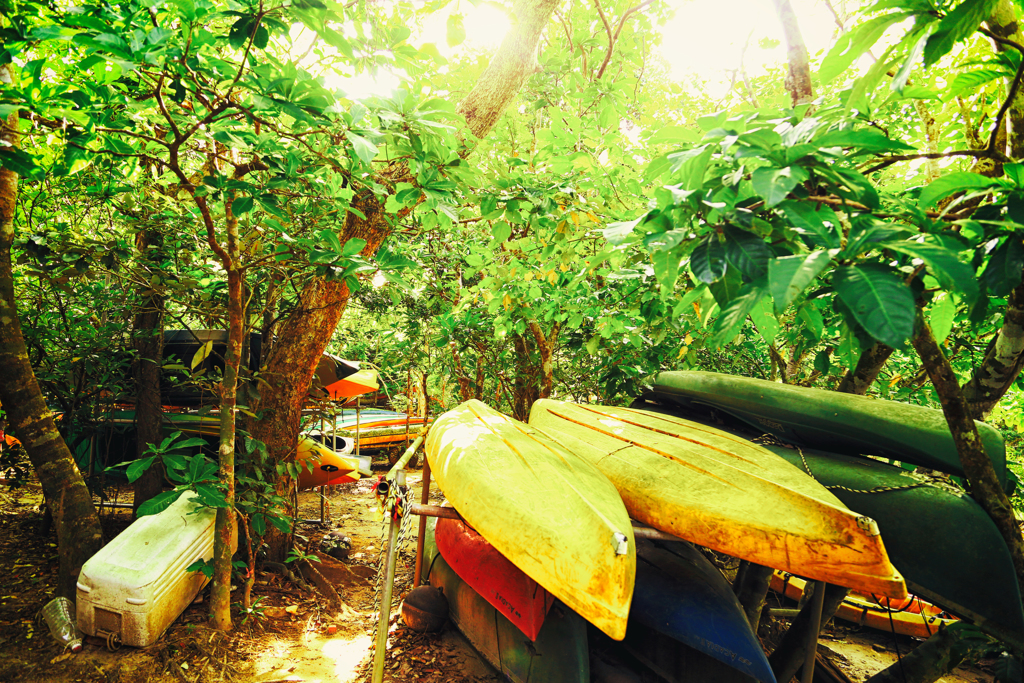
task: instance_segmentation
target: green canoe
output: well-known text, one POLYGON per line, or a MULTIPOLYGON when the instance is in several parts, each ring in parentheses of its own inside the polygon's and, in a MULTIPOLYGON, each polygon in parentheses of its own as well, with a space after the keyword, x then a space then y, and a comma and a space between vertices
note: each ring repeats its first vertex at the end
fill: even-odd
MULTIPOLYGON (((904 577, 909 591, 919 595, 949 611, 972 621, 985 631, 1019 649, 1024 647, 1024 616, 1018 584, 1009 551, 995 525, 979 505, 966 494, 895 466, 873 459, 766 444, 767 448, 813 476, 851 509, 876 520, 892 563, 904 577)), ((632 407, 710 423, 710 418, 679 407, 637 400, 632 407)), ((747 438, 755 438, 758 434, 715 423, 716 427, 747 438)))
MULTIPOLYGON (((660 373, 654 383, 653 394, 659 402, 697 408, 713 408, 741 420, 755 429, 800 445, 848 455, 876 455, 964 477, 958 453, 941 410, 892 401, 712 372, 677 371, 660 373)), ((1013 490, 1007 476, 1004 441, 996 429, 982 422, 976 422, 983 444, 993 463, 997 477, 1007 491, 1013 490)))

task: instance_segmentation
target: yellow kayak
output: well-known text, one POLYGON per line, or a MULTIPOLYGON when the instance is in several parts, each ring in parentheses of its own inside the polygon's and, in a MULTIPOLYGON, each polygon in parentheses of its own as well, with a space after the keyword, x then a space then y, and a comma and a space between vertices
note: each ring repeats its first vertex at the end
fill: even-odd
POLYGON ((906 595, 904 581, 890 562, 874 520, 852 512, 820 484, 778 456, 753 443, 705 425, 671 416, 630 409, 580 405, 545 399, 534 403, 529 422, 566 448, 594 463, 616 486, 632 518, 698 544, 755 563, 866 592, 900 599, 906 595))
POLYGON ((636 551, 630 519, 615 487, 597 468, 527 425, 499 413, 479 401, 471 400, 437 418, 426 439, 426 452, 433 476, 449 501, 478 533, 529 577, 612 638, 624 638, 636 571, 636 551))

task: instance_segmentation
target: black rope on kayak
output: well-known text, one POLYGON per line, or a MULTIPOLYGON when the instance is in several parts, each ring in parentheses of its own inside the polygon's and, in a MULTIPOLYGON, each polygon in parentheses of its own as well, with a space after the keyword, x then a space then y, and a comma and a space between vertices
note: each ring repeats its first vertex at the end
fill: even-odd
MULTIPOLYGON (((846 492, 867 494, 893 492, 917 488, 930 485, 925 482, 914 482, 916 483, 897 486, 885 486, 868 489, 855 489, 840 485, 822 485, 828 490, 841 490, 846 492)), ((752 440, 752 442, 781 446, 795 449, 799 455, 804 468, 808 475, 820 483, 810 468, 802 449, 798 446, 787 443, 770 434, 765 434, 752 440)))
POLYGON ((902 662, 901 654, 898 642, 898 638, 895 630, 894 621, 892 615, 892 611, 886 604, 886 608, 890 623, 890 626, 896 651, 898 664, 904 683, 906 683, 906 677, 902 662))

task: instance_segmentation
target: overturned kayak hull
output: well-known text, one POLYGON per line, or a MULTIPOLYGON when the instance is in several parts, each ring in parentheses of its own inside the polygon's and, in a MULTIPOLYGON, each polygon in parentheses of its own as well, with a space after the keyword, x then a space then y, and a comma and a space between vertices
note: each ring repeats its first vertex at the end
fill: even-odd
POLYGON ((426 439, 426 455, 439 488, 470 525, 505 557, 561 601, 616 640, 624 636, 635 576, 636 558, 631 522, 616 489, 593 465, 527 425, 500 414, 479 401, 469 401, 437 418, 426 439))
MULTIPOLYGON (((958 453, 942 411, 915 405, 845 393, 776 383, 770 381, 710 372, 680 371, 662 373, 656 378, 652 394, 659 402, 693 408, 712 408, 727 414, 757 430, 800 445, 848 455, 876 455, 930 468, 959 476, 965 476, 958 453)), ((998 479, 1008 491, 1012 488, 1007 479, 1005 445, 999 432, 986 423, 976 422, 983 445, 991 460, 998 479)))
POLYGON ((526 635, 531 641, 536 640, 547 614, 555 600, 551 594, 500 554, 490 543, 460 520, 441 518, 437 521, 435 536, 438 549, 450 567, 475 591, 526 635))
POLYGON ((874 520, 852 512, 824 487, 780 457, 748 441, 707 426, 679 418, 623 408, 579 405, 544 399, 534 403, 529 421, 567 448, 591 461, 615 484, 632 518, 690 541, 762 565, 806 575, 819 580, 896 598, 906 595, 905 583, 890 563, 874 520))
MULTIPOLYGON (((630 617, 630 632, 643 627, 665 635, 764 683, 776 682, 764 652, 733 590, 719 570, 695 548, 686 543, 654 543, 641 541, 638 550, 637 582, 630 617)), ((631 640, 632 633, 627 633, 627 643, 631 640)))
MULTIPOLYGON (((1024 610, 1009 550, 991 519, 967 493, 933 482, 925 477, 877 460, 814 450, 766 444, 766 448, 808 472, 851 509, 870 517, 877 522, 892 563, 904 577, 909 590, 946 610, 971 621, 991 635, 1024 650, 1024 610)), ((637 400, 633 407, 697 419, 705 419, 677 406, 637 400)), ((731 429, 738 435, 755 436, 731 429)))

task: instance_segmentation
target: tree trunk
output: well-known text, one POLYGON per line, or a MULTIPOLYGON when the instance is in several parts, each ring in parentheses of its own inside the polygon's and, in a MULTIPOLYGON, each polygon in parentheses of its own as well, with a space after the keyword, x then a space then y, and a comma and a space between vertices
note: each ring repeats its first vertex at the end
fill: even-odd
MULTIPOLYGON (((215 240, 215 231, 208 230, 209 245, 219 257, 227 275, 228 295, 228 332, 224 369, 220 384, 220 423, 218 456, 219 468, 218 474, 226 504, 216 510, 214 545, 213 573, 210 597, 211 627, 221 630, 230 630, 232 626, 230 608, 232 560, 237 544, 237 514, 235 508, 235 464, 236 416, 238 377, 243 349, 245 305, 243 272, 240 267, 241 249, 237 218, 233 215, 232 206, 236 193, 230 190, 224 198, 226 245, 222 248, 215 240)), ((213 225, 205 201, 197 202, 208 226, 213 225)))
POLYGON ((963 387, 963 395, 969 406, 971 416, 975 419, 984 419, 1014 383, 1024 366, 1024 283, 1014 289, 1009 296, 1002 326, 987 348, 985 357, 975 370, 972 377, 963 387))
MULTIPOLYGON (((350 293, 344 283, 317 279, 310 282, 301 293, 298 306, 280 323, 278 338, 268 360, 265 376, 270 386, 263 386, 259 405, 264 417, 249 426, 253 436, 266 444, 273 462, 285 462, 294 457, 300 426, 300 415, 316 365, 347 305, 350 293)), ((536 53, 541 34, 558 4, 557 0, 520 0, 514 7, 516 22, 476 85, 458 107, 474 136, 481 138, 487 135, 527 78, 537 68, 536 53)), ((361 255, 371 257, 392 230, 381 199, 367 192, 355 198, 354 207, 367 218, 362 219, 354 212, 348 213, 339 238, 342 244, 355 237, 367 240, 361 255)), ((271 560, 282 561, 286 552, 284 540, 272 534, 267 546, 271 560)), ((388 182, 405 178, 408 169, 399 163, 382 172, 388 182)), ((287 488, 282 481, 279 493, 287 488)))
MULTIPOLYGON (((541 360, 541 383, 538 398, 550 398, 553 388, 554 352, 561 326, 556 322, 547 336, 537 321, 529 321, 529 327, 534 337, 541 360)), ((527 412, 532 406, 532 402, 526 408, 527 412)))
POLYGON ((787 47, 788 71, 786 81, 786 87, 791 96, 793 107, 811 102, 814 97, 809 64, 809 55, 800 30, 796 14, 789 0, 774 0, 776 13, 782 26, 787 47))
POLYGON ((1008 546, 1017 574, 1019 584, 1024 592, 1024 540, 1008 497, 1000 485, 991 462, 982 444, 970 409, 959 387, 956 376, 941 348, 936 341, 929 326, 919 314, 915 333, 912 342, 939 397, 943 411, 957 447, 961 461, 971 489, 972 496, 993 520, 1008 546))
POLYGON ((737 574, 733 587, 734 592, 743 607, 752 631, 756 634, 758 629, 762 612, 765 604, 771 576, 773 572, 771 568, 743 561, 737 574))
MULTIPOLYGON (((1024 42, 1024 33, 1020 29, 1020 24, 1014 4, 1011 0, 1000 0, 985 23, 994 34, 1002 38, 1011 40, 1019 44, 1024 42)), ((1013 159, 1018 159, 1024 156, 1024 93, 1019 90, 1008 112, 1008 119, 1009 129, 1006 136, 1006 144, 1000 149, 1013 159)), ((1014 51, 1016 48, 998 43, 994 43, 993 47, 996 52, 1014 51)))
MULTIPOLYGON (((6 413, 8 428, 25 448, 42 487, 47 506, 56 526, 60 561, 56 595, 75 599, 77 579, 83 564, 103 546, 102 530, 92 499, 70 451, 57 430, 30 363, 16 304, 11 253, 15 235, 14 224, 19 177, 9 168, 0 168, 0 379, 0 404, 6 413)), ((12 114, 3 125, 0 141, 5 146, 18 146, 18 114, 12 114)), ((0 66, 0 80, 10 84, 10 66, 0 66)))
POLYGON ((863 351, 858 361, 856 368, 846 374, 837 389, 839 392, 864 395, 877 378, 878 375, 893 352, 893 348, 876 341, 871 347, 863 351))
POLYGON ((519 0, 513 7, 512 15, 517 20, 514 28, 507 34, 498 50, 470 93, 458 105, 457 112, 464 116, 473 135, 478 139, 485 138, 497 122, 507 106, 518 93, 526 79, 539 68, 536 57, 540 37, 551 16, 560 3, 556 0, 519 0))
POLYGON ((484 397, 485 369, 485 358, 482 346, 478 346, 478 350, 476 366, 476 377, 474 391, 474 399, 483 401, 484 397))
MULTIPOLYGON (((133 321, 133 344, 136 356, 133 366, 136 399, 135 412, 137 443, 137 457, 142 458, 150 444, 159 444, 162 437, 161 381, 160 372, 162 361, 164 300, 157 291, 149 290, 141 294, 142 304, 133 321)), ((160 493, 163 484, 164 470, 162 462, 158 460, 134 483, 133 512, 136 516, 141 504, 160 493)), ((151 228, 144 228, 138 235, 137 243, 140 259, 146 263, 150 246, 159 246, 162 240, 158 232, 151 228)))
POLYGON ((513 418, 524 422, 528 420, 530 410, 533 404, 539 397, 540 390, 529 342, 525 336, 516 334, 513 339, 515 354, 515 373, 513 403, 513 418))

